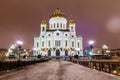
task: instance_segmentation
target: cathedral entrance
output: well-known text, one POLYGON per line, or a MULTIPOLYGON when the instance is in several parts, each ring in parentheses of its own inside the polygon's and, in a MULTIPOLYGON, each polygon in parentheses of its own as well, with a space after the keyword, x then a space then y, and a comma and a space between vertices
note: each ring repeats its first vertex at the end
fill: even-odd
POLYGON ((68 56, 68 50, 65 50, 65 56, 68 56))
POLYGON ((58 48, 56 51, 56 56, 60 56, 60 50, 58 48))
POLYGON ((51 56, 51 50, 48 50, 48 56, 51 56))

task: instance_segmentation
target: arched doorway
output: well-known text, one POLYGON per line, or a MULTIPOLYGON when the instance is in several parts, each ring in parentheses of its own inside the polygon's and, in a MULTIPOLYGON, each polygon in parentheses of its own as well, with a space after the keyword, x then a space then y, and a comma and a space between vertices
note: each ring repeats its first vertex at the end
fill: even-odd
POLYGON ((65 50, 65 56, 68 56, 68 50, 65 50))
POLYGON ((48 56, 51 56, 51 50, 48 50, 48 56))
POLYGON ((58 48, 56 51, 56 56, 60 56, 60 50, 58 48))

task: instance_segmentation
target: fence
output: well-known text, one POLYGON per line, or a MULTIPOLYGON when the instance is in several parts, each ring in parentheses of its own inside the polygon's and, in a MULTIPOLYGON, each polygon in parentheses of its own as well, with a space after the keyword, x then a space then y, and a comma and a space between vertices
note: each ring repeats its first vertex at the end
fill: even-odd
POLYGON ((75 59, 73 56, 70 60, 70 57, 68 57, 67 60, 72 62, 75 63, 76 63, 89 68, 94 69, 105 72, 112 74, 120 75, 120 60, 110 59, 101 59, 103 60, 89 59, 90 58, 86 59, 82 58, 81 60, 81 58, 75 59))
POLYGON ((11 70, 18 69, 22 68, 28 65, 33 65, 37 63, 44 62, 49 60, 49 58, 40 58, 42 59, 30 60, 25 60, 27 61, 23 60, 25 61, 20 60, 16 61, 0 61, 0 72, 3 71, 11 70))

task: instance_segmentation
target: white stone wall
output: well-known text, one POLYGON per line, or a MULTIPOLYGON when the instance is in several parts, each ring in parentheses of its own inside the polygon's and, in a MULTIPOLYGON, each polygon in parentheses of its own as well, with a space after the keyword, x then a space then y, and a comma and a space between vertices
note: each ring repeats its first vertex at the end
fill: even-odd
POLYGON ((68 52, 68 55, 74 55, 76 54, 83 55, 83 51, 82 47, 83 45, 82 38, 81 36, 77 37, 76 35, 75 24, 69 24, 68 26, 70 27, 67 27, 67 21, 66 18, 58 17, 53 17, 55 18, 50 18, 49 23, 49 24, 50 25, 45 24, 41 24, 40 26, 41 28, 41 32, 39 36, 40 37, 35 37, 34 40, 34 48, 36 48, 35 52, 34 50, 34 55, 39 55, 39 54, 43 56, 48 55, 48 50, 51 50, 51 56, 56 56, 56 50, 59 50, 60 52, 60 56, 66 55, 65 54, 65 50, 69 51, 68 52), (60 46, 55 46, 55 41, 60 41, 61 46, 60 44, 60 46), (42 31, 42 27, 45 27, 45 31, 42 31), (48 31, 46 30, 49 25, 49 31, 48 29, 48 31), (67 47, 66 44, 66 40, 67 42, 67 47), (79 42, 79 46, 78 48, 78 44, 79 42), (73 45, 74 42, 74 47, 73 45), (44 47, 43 45, 44 43, 44 47), (48 45, 50 44, 50 46, 48 45), (50 43, 49 42, 50 40, 50 43))
POLYGON ((50 27, 48 28, 53 29, 66 29, 67 27, 67 20, 65 18, 57 17, 53 17, 55 18, 51 18, 49 21, 49 25, 50 27))
MULTIPOLYGON (((38 36, 37 40, 35 37, 34 44, 34 45, 37 49, 38 53, 39 52, 40 55, 42 52, 43 57, 44 55, 48 55, 48 51, 47 53, 48 49, 45 53, 45 51, 38 51, 38 50, 41 50, 41 48, 49 48, 47 49, 53 48, 51 49, 56 48, 56 49, 59 48, 57 49, 61 48, 65 48, 63 49, 67 48, 71 48, 75 49, 75 52, 73 53, 77 53, 77 51, 79 51, 79 55, 83 55, 82 48, 82 37, 72 37, 70 36, 70 32, 67 32, 56 31, 54 32, 46 32, 46 35, 42 35, 45 37, 43 39, 42 36, 40 40, 38 36), (61 41, 61 45, 59 46, 55 46, 55 41, 57 40, 61 41), (37 41, 39 44, 39 49, 37 46, 37 41), (44 47, 42 47, 42 42, 44 42, 44 47), (65 41, 67 41, 67 46, 65 45, 65 41), (74 47, 72 46, 72 42, 74 42, 74 47), (68 35, 66 38, 65 34, 67 33, 68 35), (59 33, 59 35, 58 36, 55 34, 59 33), (49 37, 48 34, 51 34, 49 37), (49 44, 49 40, 50 42, 50 47, 49 44), (78 44, 79 42, 79 46, 78 48, 78 44)), ((51 56, 56 56, 56 51, 55 50, 51 50, 51 56)), ((60 56, 61 56, 65 55, 65 51, 64 50, 60 50, 60 56)), ((69 56, 71 52, 68 51, 69 56)))

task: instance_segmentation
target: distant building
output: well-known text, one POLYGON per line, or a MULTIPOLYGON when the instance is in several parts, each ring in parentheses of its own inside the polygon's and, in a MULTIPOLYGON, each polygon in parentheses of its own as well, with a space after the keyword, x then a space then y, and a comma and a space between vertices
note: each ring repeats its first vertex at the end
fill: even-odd
POLYGON ((120 57, 120 49, 111 49, 110 55, 113 57, 120 57))
POLYGON ((68 24, 67 21, 67 20, 63 12, 62 13, 60 9, 58 9, 50 16, 49 23, 49 24, 44 20, 43 19, 40 25, 41 29, 40 31, 40 35, 38 37, 34 37, 34 49, 35 47, 34 55, 51 56, 61 56, 65 55, 66 56, 73 55, 77 54, 82 56, 83 54, 82 47, 83 45, 82 38, 79 34, 79 36, 76 36, 76 32, 75 27, 76 29, 76 24, 74 20, 70 20, 68 24))
POLYGON ((102 55, 102 49, 100 48, 93 48, 93 55, 102 55))
POLYGON ((102 49, 100 48, 92 48, 92 49, 88 46, 84 48, 84 54, 82 55, 87 56, 98 55, 102 55, 102 49))

